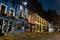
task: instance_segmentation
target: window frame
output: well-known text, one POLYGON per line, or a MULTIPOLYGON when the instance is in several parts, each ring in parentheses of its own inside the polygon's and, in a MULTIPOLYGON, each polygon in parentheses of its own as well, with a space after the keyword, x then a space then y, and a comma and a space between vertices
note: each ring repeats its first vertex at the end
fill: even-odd
POLYGON ((9 17, 11 13, 11 9, 14 11, 13 14, 14 17, 15 15, 15 9, 11 8, 10 7, 9 17))
POLYGON ((5 15, 7 11, 7 6, 2 3, 0 5, 0 12, 2 8, 1 9, 2 5, 6 7, 5 10, 5 15))

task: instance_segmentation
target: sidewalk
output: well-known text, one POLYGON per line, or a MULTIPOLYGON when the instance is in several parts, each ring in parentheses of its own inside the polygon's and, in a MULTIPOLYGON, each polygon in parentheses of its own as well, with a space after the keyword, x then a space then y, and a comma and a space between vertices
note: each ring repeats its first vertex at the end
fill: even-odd
POLYGON ((60 33, 23 33, 19 34, 8 34, 3 37, 3 40, 60 40, 60 33))

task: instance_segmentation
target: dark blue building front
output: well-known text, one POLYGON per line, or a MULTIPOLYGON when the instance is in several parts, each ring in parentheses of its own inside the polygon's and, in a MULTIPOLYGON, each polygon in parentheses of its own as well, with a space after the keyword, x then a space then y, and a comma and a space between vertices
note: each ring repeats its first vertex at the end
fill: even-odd
POLYGON ((0 25, 2 30, 5 30, 3 31, 7 33, 11 33, 15 34, 16 33, 27 32, 28 22, 28 9, 26 4, 28 3, 26 2, 25 2, 17 0, 0 0, 0 25))

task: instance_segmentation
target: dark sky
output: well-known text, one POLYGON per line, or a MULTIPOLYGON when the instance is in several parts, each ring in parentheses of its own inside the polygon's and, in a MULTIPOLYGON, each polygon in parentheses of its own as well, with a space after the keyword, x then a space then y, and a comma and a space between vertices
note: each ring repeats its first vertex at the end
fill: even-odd
MULTIPOLYGON (((60 0, 42 0, 42 5, 44 10, 45 8, 46 12, 48 9, 56 10, 59 15, 60 13, 60 0)), ((40 0, 38 1, 41 2, 40 0)))

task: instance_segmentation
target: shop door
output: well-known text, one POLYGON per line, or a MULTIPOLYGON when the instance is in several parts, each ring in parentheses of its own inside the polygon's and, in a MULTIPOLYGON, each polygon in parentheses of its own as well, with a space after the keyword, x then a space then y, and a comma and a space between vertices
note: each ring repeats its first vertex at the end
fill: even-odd
POLYGON ((3 22, 4 21, 0 19, 0 29, 2 29, 3 22))
POLYGON ((48 33, 48 29, 49 29, 47 26, 47 31, 48 33))
POLYGON ((25 27, 24 23, 22 23, 21 30, 23 32, 25 32, 25 27))
POLYGON ((4 20, 3 23, 3 28, 6 33, 7 31, 8 25, 8 21, 6 20, 4 20))
POLYGON ((11 22, 10 21, 9 26, 8 32, 12 32, 12 30, 13 22, 11 22))
POLYGON ((43 26, 43 29, 45 33, 46 28, 45 30, 45 26, 43 26))
POLYGON ((40 26, 40 33, 41 31, 41 24, 40 26))

